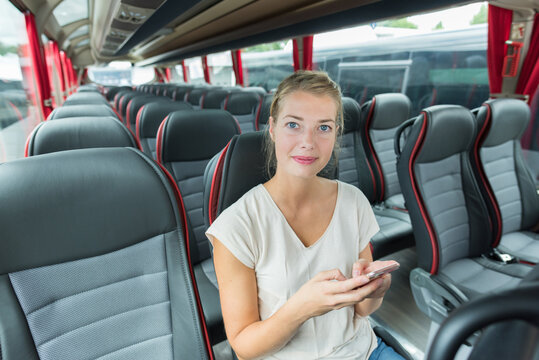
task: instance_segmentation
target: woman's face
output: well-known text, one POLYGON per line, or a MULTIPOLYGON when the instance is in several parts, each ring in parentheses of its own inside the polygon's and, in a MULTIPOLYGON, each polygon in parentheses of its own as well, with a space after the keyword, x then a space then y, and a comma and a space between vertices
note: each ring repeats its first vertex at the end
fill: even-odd
POLYGON ((288 174, 299 177, 308 178, 315 176, 325 167, 331 157, 336 138, 336 126, 337 104, 329 95, 315 95, 302 91, 296 91, 283 98, 277 119, 270 118, 270 135, 275 144, 275 151, 277 162, 277 172, 283 171, 288 174))

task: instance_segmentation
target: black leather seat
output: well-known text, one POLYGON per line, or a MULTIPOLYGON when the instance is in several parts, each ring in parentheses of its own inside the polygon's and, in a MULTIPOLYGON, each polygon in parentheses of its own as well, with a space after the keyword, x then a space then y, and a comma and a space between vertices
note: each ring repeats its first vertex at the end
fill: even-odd
POLYGON ((194 89, 194 85, 182 85, 180 86, 176 86, 174 90, 173 91, 172 99, 176 101, 185 101, 186 97, 191 90, 194 89))
POLYGON ((0 226, 2 230, 0 245, 0 332, 2 360, 91 359, 102 357, 118 359, 208 359, 212 357, 190 265, 183 230, 183 212, 178 208, 177 195, 161 169, 143 153, 131 148, 109 148, 66 151, 17 160, 0 165, 0 199, 0 226))
POLYGON ((214 88, 205 86, 203 87, 197 87, 188 92, 185 98, 185 101, 190 104, 195 110, 199 110, 201 109, 204 102, 204 99, 209 90, 216 89, 214 88))
POLYGON ((130 129, 134 134, 136 131, 136 120, 138 112, 143 105, 153 102, 158 101, 162 103, 170 102, 171 100, 165 97, 152 95, 145 95, 137 96, 133 97, 128 103, 126 109, 125 123, 128 129, 130 129))
POLYGON ((108 116, 117 117, 117 116, 113 109, 108 105, 95 104, 93 105, 73 105, 65 107, 62 106, 54 109, 48 117, 48 120, 60 119, 60 118, 83 117, 88 117, 99 116, 97 117, 108 116))
POLYGON ((98 93, 92 92, 82 92, 80 93, 75 93, 69 96, 63 104, 63 106, 79 105, 83 104, 87 105, 96 104, 104 104, 108 105, 108 101, 105 97, 98 93))
POLYGON ((259 113, 261 101, 262 100, 258 94, 254 92, 232 92, 229 96, 224 108, 226 110, 232 114, 238 121, 242 132, 248 132, 255 131, 255 126, 259 113))
POLYGON ((271 110, 271 106, 273 99, 273 94, 265 94, 262 99, 259 112, 258 111, 258 116, 256 120, 255 127, 256 131, 264 130, 269 124, 269 119, 271 110))
POLYGON ((30 156, 60 151, 77 149, 103 147, 131 147, 138 148, 136 141, 126 127, 115 118, 111 117, 80 117, 78 118, 70 118, 60 119, 40 123, 29 135, 25 152, 25 156, 30 156))
POLYGON ((476 136, 476 122, 470 111, 464 107, 453 105, 427 107, 418 117, 400 127, 396 136, 408 126, 410 130, 397 163, 397 172, 412 222, 416 244, 419 268, 412 270, 410 278, 413 295, 419 308, 438 324, 455 308, 467 301, 480 295, 514 288, 532 268, 522 264, 506 264, 490 259, 488 255, 492 249, 488 212, 471 169, 469 156, 476 136))
POLYGON ((202 110, 198 111, 177 111, 172 113, 162 122, 157 135, 157 159, 167 170, 172 176, 176 182, 183 199, 183 203, 187 217, 187 229, 190 252, 190 259, 195 273, 197 286, 200 292, 202 304, 212 343, 216 344, 226 339, 222 317, 217 283, 210 249, 210 245, 205 233, 206 228, 203 216, 203 176, 209 160, 223 148, 235 134, 239 134, 239 129, 236 121, 230 114, 222 110, 202 110))
POLYGON ((491 220, 493 225, 493 246, 522 260, 536 264, 539 260, 539 234, 529 230, 539 224, 539 199, 534 180, 526 166, 522 153, 520 142, 521 137, 528 125, 530 117, 530 111, 528 105, 523 101, 512 99, 498 99, 486 101, 477 113, 478 128, 480 132, 473 149, 472 164, 484 197, 490 211, 491 220))
POLYGON ((343 97, 343 104, 344 126, 341 142, 341 151, 339 155, 339 179, 360 188, 372 205, 380 230, 371 240, 373 258, 376 259, 414 245, 412 227, 408 214, 403 211, 376 204, 379 197, 379 186, 374 174, 376 170, 369 162, 365 150, 366 146, 363 145, 361 133, 367 130, 360 126, 361 110, 357 102, 351 98, 343 97))
POLYGON ((192 110, 191 105, 184 102, 170 101, 159 101, 146 104, 140 108, 137 117, 135 127, 136 136, 141 145, 141 148, 146 154, 156 160, 156 144, 157 134, 159 127, 162 122, 170 113, 181 110, 192 110))

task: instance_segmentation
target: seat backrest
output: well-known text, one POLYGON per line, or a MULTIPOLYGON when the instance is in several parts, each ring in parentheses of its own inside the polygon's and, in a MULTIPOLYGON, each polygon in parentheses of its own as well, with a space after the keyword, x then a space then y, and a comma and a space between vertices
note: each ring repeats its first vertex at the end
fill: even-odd
POLYGON ((112 86, 114 87, 108 87, 107 86, 105 96, 108 101, 113 101, 115 97, 116 94, 120 91, 130 90, 131 88, 126 86, 118 87, 112 86))
POLYGON ((207 165, 211 158, 225 147, 232 137, 240 132, 237 122, 229 113, 223 110, 201 110, 199 111, 177 111, 172 113, 162 122, 157 135, 157 161, 163 165, 176 181, 184 200, 191 253, 191 260, 193 265, 211 257, 209 243, 205 235, 206 228, 204 224, 203 211, 203 176, 207 165))
POLYGON ((83 92, 81 93, 75 93, 69 96, 64 103, 63 106, 79 105, 84 104, 108 104, 107 99, 99 93, 91 92, 83 92))
POLYGON ((255 124, 255 127, 256 131, 263 130, 268 126, 271 108, 271 106, 273 99, 273 94, 265 94, 262 99, 262 100, 258 114, 257 120, 255 124))
POLYGON ((191 104, 193 108, 197 110, 200 109, 203 102, 206 94, 211 88, 207 87, 198 87, 193 89, 188 93, 187 94, 185 100, 187 103, 191 104))
POLYGON ((396 156, 394 150, 394 137, 398 127, 410 117, 411 103, 409 99, 406 95, 399 93, 388 93, 376 95, 362 106, 362 114, 359 128, 365 152, 376 181, 376 201, 381 202, 391 197, 401 193, 398 179, 396 171, 396 156))
POLYGON ((173 91, 172 99, 178 101, 185 101, 186 97, 186 95, 195 87, 193 86, 187 86, 183 85, 181 86, 177 86, 173 91))
POLYGON ((232 90, 224 89, 211 89, 205 95, 201 102, 201 108, 206 109, 224 109, 225 103, 228 97, 232 90))
POLYGON ((136 96, 129 100, 126 110, 125 124, 134 134, 136 130, 135 124, 136 126, 136 118, 137 114, 141 107, 148 103, 156 101, 166 102, 171 100, 167 98, 162 96, 149 95, 143 94, 144 95, 136 96))
POLYGON ((160 167, 139 151, 131 148, 109 148, 66 151, 17 160, 0 165, 0 196, 3 205, 0 209, 0 226, 2 230, 0 245, 0 345, 3 360, 93 359, 103 357, 118 359, 213 359, 188 257, 188 252, 183 233, 183 215, 178 208, 177 195, 160 167))
POLYGON ((255 125, 259 114, 261 99, 257 93, 253 92, 232 92, 229 96, 224 109, 231 113, 238 121, 242 132, 248 132, 255 131, 255 125))
MULTIPOLYGON (((114 95, 113 104, 114 109, 118 112, 120 107, 120 103, 122 98, 124 95, 135 91, 131 89, 121 89, 114 95)), ((147 91, 146 94, 148 94, 147 91)))
POLYGON ((359 134, 360 128, 361 109, 357 101, 349 97, 342 97, 344 128, 340 140, 340 148, 338 168, 338 176, 341 181, 351 184, 361 189, 372 204, 376 198, 376 181, 374 177, 374 173, 366 157, 359 134))
POLYGON ((127 108, 131 100, 137 97, 144 96, 148 96, 148 94, 143 93, 135 91, 122 95, 119 103, 119 107, 117 110, 123 123, 127 126, 127 108))
POLYGON ((157 159, 156 140, 159 127, 161 123, 170 113, 181 110, 192 110, 192 106, 184 102, 174 101, 159 101, 146 104, 140 108, 137 114, 135 128, 136 136, 140 143, 142 151, 154 159, 157 159))
POLYGON ((536 224, 539 217, 539 198, 536 191, 534 180, 527 167, 523 158, 520 140, 529 122, 530 112, 528 105, 524 101, 513 99, 497 99, 487 101, 478 109, 477 116, 479 134, 475 142, 471 159, 474 171, 477 177, 481 190, 489 208, 494 230, 493 247, 497 246, 502 235, 510 232, 528 229, 536 224))
POLYGON ((47 120, 51 120, 63 118, 80 117, 107 116, 118 117, 114 111, 110 106, 105 104, 102 105, 98 104, 93 105, 75 105, 64 107, 62 106, 57 108, 52 111, 47 120))
POLYGON ((136 141, 126 127, 115 118, 111 117, 79 117, 77 118, 66 118, 42 122, 31 133, 28 138, 25 151, 25 156, 31 156, 60 151, 77 149, 105 147, 131 147, 138 148, 136 141))
POLYGON ((476 134, 476 122, 469 110, 459 105, 440 105, 427 108, 412 122, 407 122, 398 129, 397 138, 405 126, 410 126, 410 131, 397 161, 397 170, 400 183, 412 223, 416 245, 419 266, 435 274, 447 264, 457 259, 480 256, 490 249, 490 228, 488 213, 472 171, 469 157, 476 134))

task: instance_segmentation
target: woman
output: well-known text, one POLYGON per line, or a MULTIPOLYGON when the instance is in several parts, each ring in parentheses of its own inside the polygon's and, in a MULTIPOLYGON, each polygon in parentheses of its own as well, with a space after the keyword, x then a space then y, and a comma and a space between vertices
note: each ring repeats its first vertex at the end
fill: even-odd
POLYGON ((206 233, 214 247, 214 261, 219 286, 223 316, 228 339, 240 359, 368 359, 376 348, 381 349, 366 317, 379 307, 391 281, 390 274, 370 282, 365 273, 387 264, 383 262, 373 262, 369 244, 371 238, 379 229, 369 203, 361 191, 351 185, 317 176, 331 159, 339 132, 343 128, 341 95, 338 86, 324 73, 304 71, 295 73, 282 81, 277 90, 270 111, 268 138, 268 166, 275 171, 271 180, 252 189, 220 215, 206 233))

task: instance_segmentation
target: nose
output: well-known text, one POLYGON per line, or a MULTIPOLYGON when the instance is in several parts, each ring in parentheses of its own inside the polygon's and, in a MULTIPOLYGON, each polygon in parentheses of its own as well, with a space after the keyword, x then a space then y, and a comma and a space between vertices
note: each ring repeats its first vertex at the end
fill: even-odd
POLYGON ((313 131, 309 129, 305 129, 307 130, 303 132, 301 140, 302 140, 302 148, 311 149, 314 147, 314 131, 313 131))

